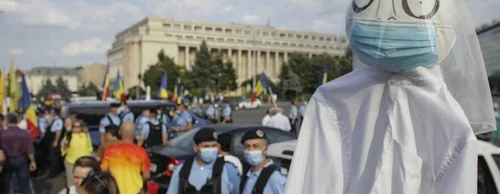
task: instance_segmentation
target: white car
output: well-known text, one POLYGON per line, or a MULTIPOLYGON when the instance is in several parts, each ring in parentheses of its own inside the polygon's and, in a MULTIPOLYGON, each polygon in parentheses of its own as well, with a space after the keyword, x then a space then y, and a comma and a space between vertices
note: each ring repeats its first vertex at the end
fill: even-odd
MULTIPOLYGON (((477 179, 478 187, 478 194, 495 194, 499 193, 500 189, 500 148, 494 145, 482 140, 478 140, 478 181, 477 179)), ((291 140, 293 141, 288 141, 269 145, 268 152, 268 157, 273 160, 276 164, 284 168, 289 169, 293 155, 298 140, 291 140)))
POLYGON ((245 102, 240 102, 238 103, 238 107, 241 109, 252 109, 259 108, 261 105, 261 100, 259 99, 257 99, 253 102, 252 102, 249 100, 243 101, 245 102))

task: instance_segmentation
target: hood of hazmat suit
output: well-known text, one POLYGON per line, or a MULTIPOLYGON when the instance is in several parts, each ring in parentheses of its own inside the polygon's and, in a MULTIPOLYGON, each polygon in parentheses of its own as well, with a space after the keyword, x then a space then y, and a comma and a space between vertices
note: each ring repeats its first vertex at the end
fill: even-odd
POLYGON ((286 194, 367 194, 371 193, 398 194, 464 194, 477 193, 477 141, 475 135, 496 130, 492 102, 483 59, 475 30, 462 0, 353 0, 348 7, 346 22, 346 32, 355 57, 354 71, 319 87, 308 104, 286 186, 286 194))

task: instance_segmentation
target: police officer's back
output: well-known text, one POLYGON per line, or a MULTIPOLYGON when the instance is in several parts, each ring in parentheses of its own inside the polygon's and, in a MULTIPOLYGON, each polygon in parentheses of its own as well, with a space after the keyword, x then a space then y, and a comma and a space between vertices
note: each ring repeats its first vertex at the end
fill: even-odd
POLYGON ((240 179, 239 176, 230 175, 230 172, 237 173, 236 167, 233 164, 225 162, 223 157, 218 157, 219 144, 217 142, 217 135, 214 129, 210 128, 201 128, 195 135, 193 139, 195 143, 193 148, 197 155, 186 159, 185 162, 177 167, 174 172, 168 188, 167 194, 226 194, 230 193, 233 194, 238 193, 238 187, 240 183, 240 179))
POLYGON ((227 101, 223 101, 222 104, 223 104, 223 108, 224 108, 222 112, 221 121, 222 124, 228 123, 232 123, 233 122, 232 117, 232 111, 230 106, 227 101))
POLYGON ((155 109, 151 109, 149 115, 149 119, 143 127, 141 133, 138 143, 138 146, 142 146, 148 148, 164 144, 167 142, 167 130, 163 122, 157 120, 157 113, 155 109))
POLYGON ((240 193, 245 194, 280 194, 284 193, 286 178, 285 172, 281 169, 275 166, 271 160, 267 159, 266 151, 267 151, 268 144, 266 136, 263 130, 257 129, 259 130, 248 130, 243 136, 241 142, 245 148, 244 159, 252 166, 248 171, 243 173, 240 186, 240 193))
POLYGON ((118 110, 118 115, 121 121, 121 123, 126 122, 134 122, 134 120, 135 118, 133 113, 129 108, 126 101, 122 101, 121 106, 118 110))
POLYGON ((102 142, 104 141, 105 127, 111 125, 120 126, 122 122, 119 116, 118 115, 118 110, 121 105, 120 103, 111 103, 110 106, 110 112, 103 117, 100 122, 99 128, 100 136, 100 141, 102 142))

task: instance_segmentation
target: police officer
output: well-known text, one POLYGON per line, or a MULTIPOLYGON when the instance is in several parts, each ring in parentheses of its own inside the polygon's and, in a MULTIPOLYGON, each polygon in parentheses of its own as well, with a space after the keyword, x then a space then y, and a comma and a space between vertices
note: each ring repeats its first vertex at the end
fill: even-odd
POLYGON ((157 106, 156 110, 157 114, 156 113, 157 117, 157 120, 161 121, 164 125, 165 124, 169 122, 169 118, 167 114, 165 113, 164 112, 164 108, 160 106, 157 106))
POLYGON ((60 153, 59 143, 61 139, 63 130, 63 120, 59 117, 54 109, 49 109, 49 115, 50 123, 47 128, 45 133, 43 135, 42 143, 48 152, 48 157, 49 173, 48 178, 52 178, 58 176, 61 170, 61 166, 63 165, 62 160, 60 153))
POLYGON ((263 130, 258 129, 247 131, 243 136, 241 142, 244 146, 244 158, 252 167, 241 177, 240 192, 242 194, 282 194, 284 191, 286 180, 286 174, 283 169, 279 169, 273 164, 272 160, 267 160, 267 154, 268 142, 265 134, 263 130))
POLYGON ((136 128, 136 139, 138 140, 140 137, 143 126, 149 121, 149 109, 143 109, 141 113, 141 115, 139 115, 135 122, 136 128))
POLYGON ((208 108, 205 113, 205 117, 206 119, 214 124, 216 124, 218 122, 219 112, 214 106, 214 104, 210 102, 210 104, 208 108))
POLYGON ((291 128, 291 132, 297 134, 296 127, 296 126, 298 119, 298 111, 294 101, 290 101, 290 104, 291 108, 288 117, 290 121, 291 128))
POLYGON ((230 123, 234 122, 232 120, 232 112, 231 108, 228 103, 227 101, 223 101, 222 104, 224 109, 223 110, 221 118, 221 123, 223 124, 230 123))
POLYGON ((299 111, 301 120, 302 122, 305 115, 305 113, 307 109, 307 102, 304 96, 302 96, 302 102, 299 108, 299 111))
POLYGON ((193 140, 195 143, 193 149, 198 155, 186 159, 184 163, 180 165, 175 169, 166 194, 234 194, 238 193, 238 187, 240 183, 240 179, 239 176, 230 175, 230 172, 237 173, 236 167, 233 164, 225 162, 223 157, 218 157, 218 151, 220 146, 217 141, 218 137, 217 134, 213 128, 202 128, 194 135, 193 140))
POLYGON ((179 115, 179 111, 172 110, 171 112, 170 110, 170 115, 172 118, 172 122, 170 123, 170 127, 168 130, 168 139, 172 139, 189 130, 188 126, 188 122, 185 119, 185 118, 179 115))
POLYGON ((110 112, 101 119, 99 127, 100 137, 100 141, 103 142, 104 142, 105 127, 111 125, 121 126, 121 120, 119 116, 118 115, 118 108, 122 105, 119 103, 111 103, 110 106, 110 112))
POLYGON ((157 120, 157 114, 156 109, 151 109, 149 115, 149 120, 143 127, 141 133, 141 135, 138 141, 138 146, 142 146, 146 148, 148 148, 164 144, 167 142, 167 130, 163 122, 157 120))
POLYGON ((187 127, 186 131, 190 131, 188 130, 192 129, 192 125, 193 119, 189 112, 186 110, 186 106, 185 104, 181 104, 178 106, 178 110, 177 114, 182 117, 184 118, 184 119, 187 123, 187 127))
POLYGON ((127 121, 132 122, 134 122, 134 116, 133 112, 129 109, 126 101, 122 101, 120 108, 118 110, 118 115, 120 118, 122 123, 127 121))

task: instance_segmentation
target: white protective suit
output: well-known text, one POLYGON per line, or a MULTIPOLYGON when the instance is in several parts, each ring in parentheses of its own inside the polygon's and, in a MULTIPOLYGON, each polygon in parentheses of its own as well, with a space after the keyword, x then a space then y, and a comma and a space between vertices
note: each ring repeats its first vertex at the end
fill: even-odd
MULTIPOLYGON (((368 58, 360 59, 358 55, 363 55, 359 47, 353 49, 355 56, 354 71, 322 86, 317 90, 309 102, 286 185, 285 194, 461 194, 477 194, 477 141, 474 135, 495 130, 495 124, 492 107, 492 101, 483 60, 475 32, 461 0, 440 0, 424 1, 402 0, 398 1, 386 0, 354 0, 349 9, 347 19, 347 31, 352 45, 360 42, 352 28, 359 23, 382 27, 394 25, 417 25, 437 31, 436 51, 438 58, 430 65, 395 71, 385 64, 375 63, 368 58)), ((382 41, 378 42, 382 48, 386 42, 382 41)), ((386 51, 387 57, 392 54, 386 51)))

